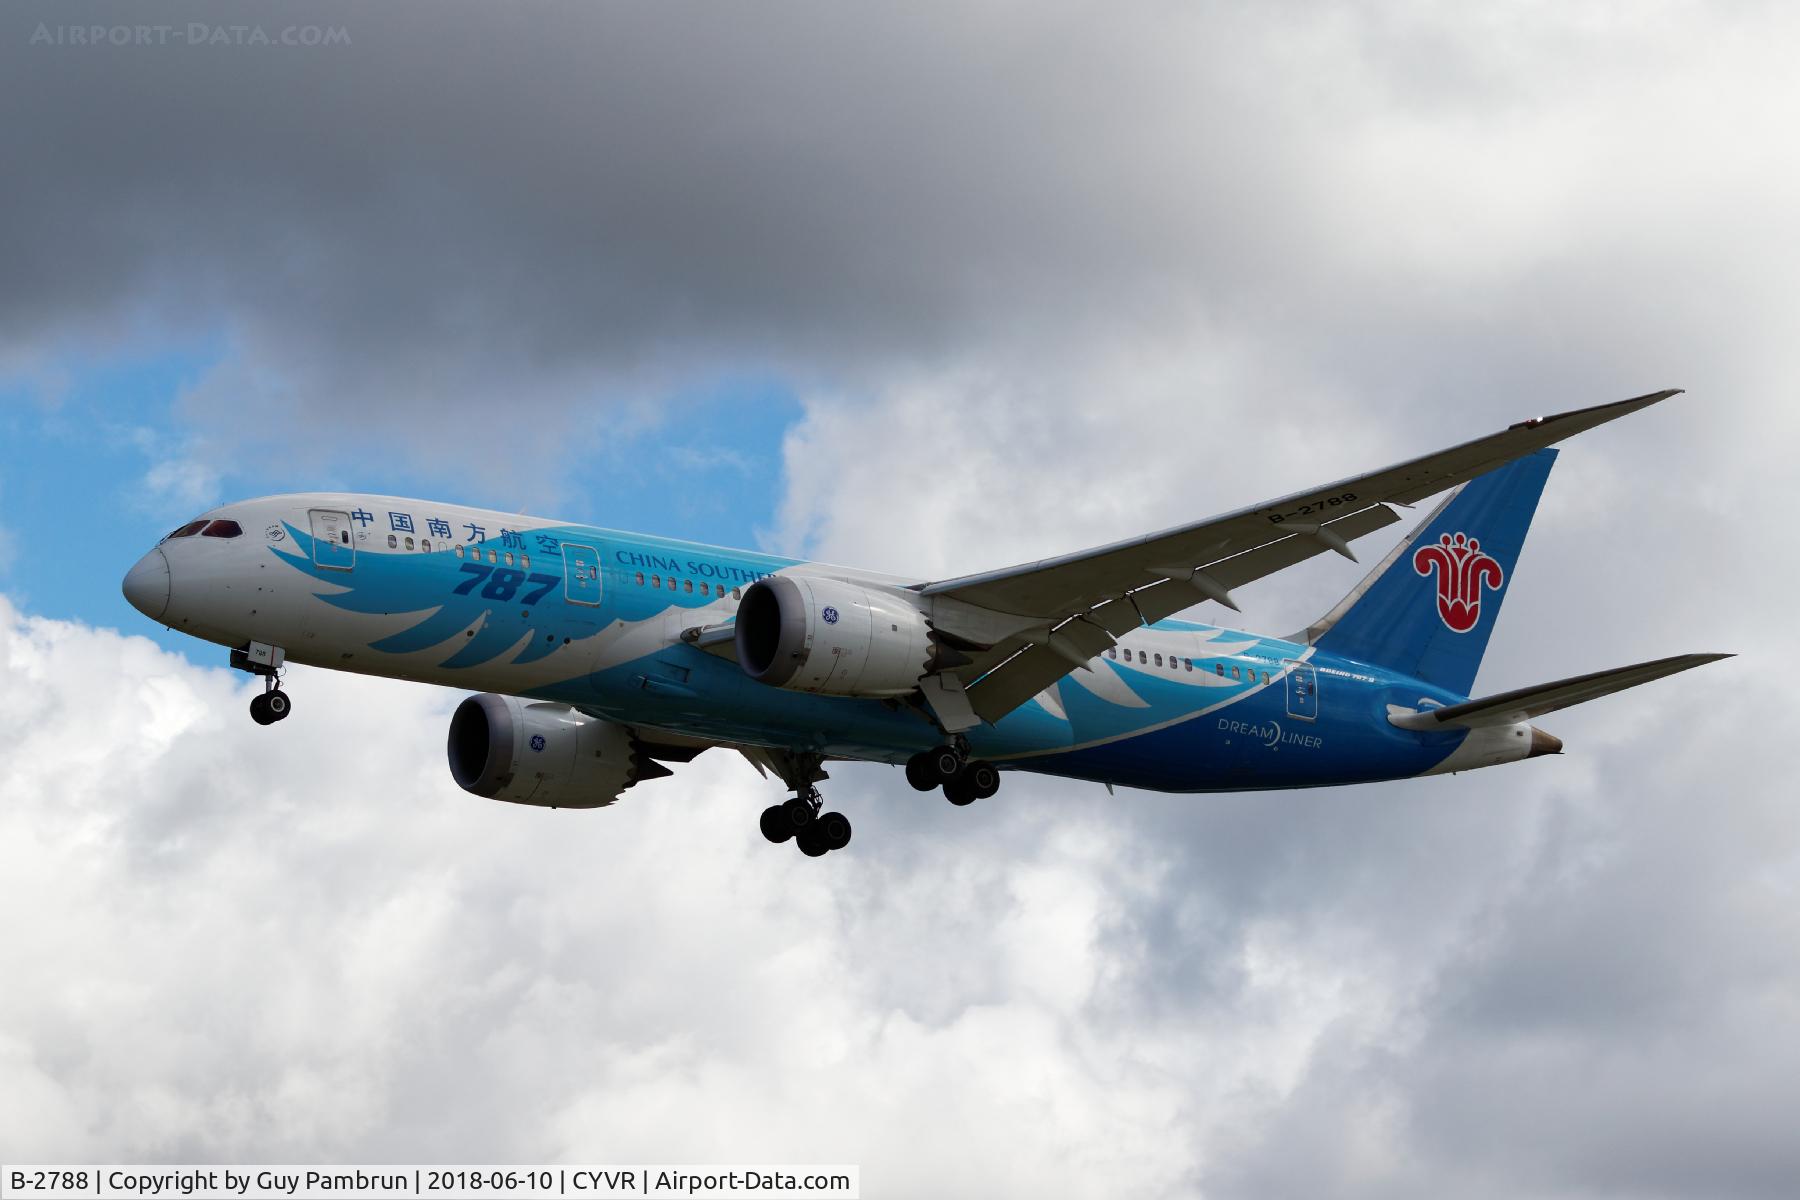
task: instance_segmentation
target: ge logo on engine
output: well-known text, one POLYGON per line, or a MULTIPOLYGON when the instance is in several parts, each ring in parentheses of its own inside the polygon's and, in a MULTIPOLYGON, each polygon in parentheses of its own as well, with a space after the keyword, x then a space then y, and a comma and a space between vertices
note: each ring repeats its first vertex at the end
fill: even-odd
POLYGON ((835 625, 839 619, 839 614, 836 608, 832 606, 825 606, 821 612, 821 618, 827 624, 831 624, 835 625))
POLYGON ((530 748, 535 752, 542 752, 545 748, 546 744, 546 740, 543 735, 533 735, 529 741, 530 748))

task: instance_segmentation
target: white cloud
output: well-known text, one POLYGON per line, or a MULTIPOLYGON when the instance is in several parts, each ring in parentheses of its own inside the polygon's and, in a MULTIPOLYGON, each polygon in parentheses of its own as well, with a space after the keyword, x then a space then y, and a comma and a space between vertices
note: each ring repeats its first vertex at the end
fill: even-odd
POLYGON ((1744 1038, 1744 1019, 1773 1023, 1800 983, 1790 958, 1796 839, 1780 798, 1765 790, 1707 802, 1735 737, 1734 780, 1771 769, 1733 727, 1766 700, 1713 678, 1679 707, 1666 692, 1631 738, 1548 763, 1426 783, 1301 796, 1166 798, 1018 777, 998 799, 965 811, 913 794, 890 769, 837 767, 829 795, 859 826, 850 851, 816 862, 760 841, 753 818, 773 787, 716 753, 596 814, 492 806, 455 790, 440 759, 450 693, 386 681, 297 669, 293 719, 261 729, 243 711, 251 683, 108 631, 29 617, 0 600, 0 710, 12 747, 0 762, 0 894, 9 986, 0 993, 0 1153, 9 1159, 362 1158, 859 1161, 869 1194, 1064 1195, 1490 1190, 1578 1196, 1616 1178, 1623 1155, 1582 1141, 1577 1117, 1531 1165, 1471 1154, 1495 1122, 1518 1138, 1549 1139, 1528 1097, 1554 1077, 1569 1113, 1603 1102, 1614 1141, 1651 1127, 1703 1160, 1726 1147, 1767 1169, 1790 1162, 1783 1114, 1800 1098, 1800 1072, 1766 1069, 1776 1045, 1744 1038), (1668 1106, 1649 1081, 1681 1073, 1671 1055, 1707 1062, 1704 1105, 1734 1116, 1680 1131, 1700 1100, 1668 1106), (1634 1088, 1595 1068, 1625 1060, 1645 1079, 1634 1088), (1677 739, 1695 704, 1711 715, 1677 739))
POLYGON ((153 463, 145 474, 143 503, 152 504, 160 511, 197 512, 217 502, 220 494, 220 477, 218 471, 190 452, 190 456, 166 458, 153 463))

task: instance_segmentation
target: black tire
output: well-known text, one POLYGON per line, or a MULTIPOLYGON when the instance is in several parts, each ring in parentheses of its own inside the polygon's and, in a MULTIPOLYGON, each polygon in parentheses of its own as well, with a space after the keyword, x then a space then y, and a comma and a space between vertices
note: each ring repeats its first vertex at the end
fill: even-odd
POLYGON ((784 804, 775 804, 763 810, 759 823, 762 834, 769 842, 779 844, 794 836, 795 831, 791 822, 786 815, 784 804))
POLYGON ((806 800, 796 796, 784 802, 781 806, 791 829, 797 832, 809 827, 816 815, 813 806, 806 800))
POLYGON ((936 747, 926 753, 932 773, 936 775, 938 784, 947 783, 958 775, 962 768, 962 761, 953 747, 936 747))
POLYGON ((954 805, 965 806, 973 802, 977 797, 967 773, 960 773, 943 785, 945 797, 954 805))
POLYGON ((824 839, 817 823, 810 823, 795 837, 795 843, 802 853, 810 857, 819 857, 827 853, 830 848, 824 839))
POLYGON ((934 789, 942 784, 931 763, 931 752, 927 751, 914 756, 908 760, 905 766, 905 772, 908 783, 916 790, 926 792, 934 789))
POLYGON ((265 711, 269 714, 271 721, 279 721, 285 719, 291 712, 291 700, 285 692, 277 689, 265 694, 265 711))
POLYGON ((255 722, 260 725, 270 725, 276 718, 269 712, 268 699, 269 693, 263 693, 254 697, 249 706, 250 715, 255 722))
POLYGON ((964 773, 975 799, 988 799, 998 792, 1001 782, 1000 773, 994 765, 985 761, 977 760, 968 764, 964 773))
POLYGON ((849 844, 852 834, 851 824, 843 814, 836 812, 828 812, 821 815, 813 827, 822 843, 830 850, 834 851, 842 849, 849 844))

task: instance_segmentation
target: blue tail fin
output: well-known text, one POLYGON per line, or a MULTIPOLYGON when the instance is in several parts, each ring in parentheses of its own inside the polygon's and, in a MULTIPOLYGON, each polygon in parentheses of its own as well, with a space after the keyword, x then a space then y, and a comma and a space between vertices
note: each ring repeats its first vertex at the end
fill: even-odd
POLYGON ((1333 653, 1401 671, 1463 695, 1469 694, 1557 450, 1545 448, 1462 485, 1323 619, 1307 630, 1307 640, 1333 653))

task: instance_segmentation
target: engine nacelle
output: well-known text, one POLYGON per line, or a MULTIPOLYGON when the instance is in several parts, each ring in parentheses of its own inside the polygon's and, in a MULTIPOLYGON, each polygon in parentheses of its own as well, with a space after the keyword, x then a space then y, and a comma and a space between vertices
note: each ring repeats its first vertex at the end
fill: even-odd
POLYGON ((792 690, 847 696, 880 697, 903 695, 917 688, 919 679, 932 669, 935 649, 924 614, 901 598, 844 581, 794 575, 776 575, 759 580, 745 591, 736 619, 736 647, 739 665, 758 682, 792 690))
POLYGON ((548 807, 593 808, 608 805, 643 776, 647 763, 628 730, 620 725, 579 712, 569 706, 484 693, 466 698, 452 715, 446 752, 455 783, 473 794, 502 801, 548 807))

